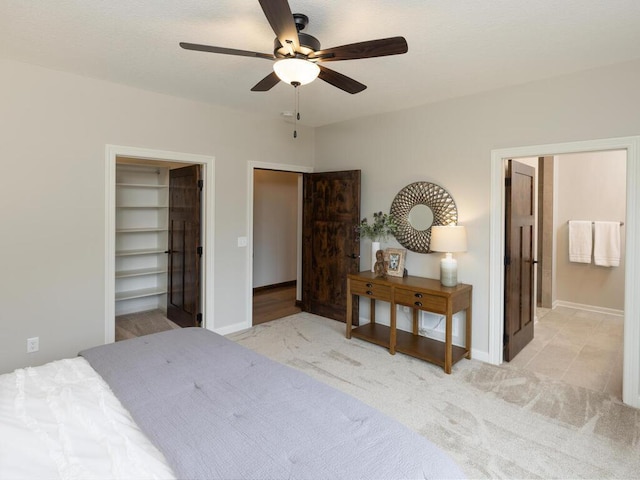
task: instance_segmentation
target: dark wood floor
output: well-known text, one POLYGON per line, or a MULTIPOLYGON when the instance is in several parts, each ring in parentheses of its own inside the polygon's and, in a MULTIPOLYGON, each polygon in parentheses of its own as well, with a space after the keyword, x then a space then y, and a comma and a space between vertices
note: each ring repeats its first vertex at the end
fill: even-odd
POLYGON ((155 333, 171 329, 176 329, 181 328, 166 317, 165 313, 160 310, 152 310, 117 316, 115 318, 115 340, 118 341, 155 333))
POLYGON ((296 286, 294 285, 279 286, 277 287, 260 289, 254 292, 253 299, 253 325, 256 325, 287 316, 298 313, 302 310, 296 306, 296 286))

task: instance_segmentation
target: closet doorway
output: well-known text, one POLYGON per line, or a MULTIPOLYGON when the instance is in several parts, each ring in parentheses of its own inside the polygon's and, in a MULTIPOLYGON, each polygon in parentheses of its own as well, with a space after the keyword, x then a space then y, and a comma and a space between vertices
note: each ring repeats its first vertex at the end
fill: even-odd
POLYGON ((106 240, 106 275, 105 338, 106 342, 187 326, 202 326, 213 329, 212 307, 213 263, 213 221, 207 217, 207 211, 213 212, 213 158, 201 156, 114 146, 107 146, 107 162, 106 209, 108 222, 106 240))

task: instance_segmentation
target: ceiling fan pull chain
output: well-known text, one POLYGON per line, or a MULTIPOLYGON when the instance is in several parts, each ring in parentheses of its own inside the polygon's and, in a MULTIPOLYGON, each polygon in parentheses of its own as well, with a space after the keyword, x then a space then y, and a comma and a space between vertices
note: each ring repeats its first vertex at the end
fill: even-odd
POLYGON ((297 139, 297 123, 300 118, 299 107, 299 92, 298 88, 301 84, 298 82, 294 82, 290 83, 294 86, 295 96, 294 101, 295 107, 294 128, 294 132, 293 137, 297 139))

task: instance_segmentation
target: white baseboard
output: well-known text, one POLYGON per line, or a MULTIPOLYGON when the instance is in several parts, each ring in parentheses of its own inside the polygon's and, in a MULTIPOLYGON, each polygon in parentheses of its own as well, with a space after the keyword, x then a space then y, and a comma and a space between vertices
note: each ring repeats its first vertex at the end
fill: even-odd
POLYGON ((247 326, 245 322, 241 322, 237 323, 224 327, 220 328, 212 329, 211 330, 218 334, 223 336, 247 330, 252 326, 247 326))
POLYGON ((475 360, 480 361, 486 363, 490 363, 490 358, 488 352, 475 349, 471 349, 472 354, 471 358, 475 360))
POLYGON ((557 307, 562 307, 583 310, 612 315, 624 316, 624 311, 622 310, 614 309, 603 307, 575 303, 557 300, 558 301, 553 302, 553 310, 557 307))

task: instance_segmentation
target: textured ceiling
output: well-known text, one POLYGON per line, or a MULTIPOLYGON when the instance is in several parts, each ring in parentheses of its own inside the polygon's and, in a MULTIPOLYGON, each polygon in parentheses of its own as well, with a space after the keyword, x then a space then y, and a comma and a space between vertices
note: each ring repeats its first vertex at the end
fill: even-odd
MULTIPOLYGON (((366 91, 352 96, 319 80, 300 88, 302 123, 319 126, 361 116, 390 111, 640 58, 640 0, 289 0, 292 12, 306 14, 311 20, 305 32, 317 37, 325 48, 366 40, 402 35, 406 38, 410 49, 405 55, 330 63, 330 67, 367 85, 366 91)), ((141 88, 281 118, 280 113, 294 108, 294 88, 281 83, 266 93, 250 92, 250 88, 271 71, 271 63, 261 59, 188 51, 178 47, 180 41, 272 53, 274 35, 256 0, 0 0, 0 57, 22 61, 141 88)))

